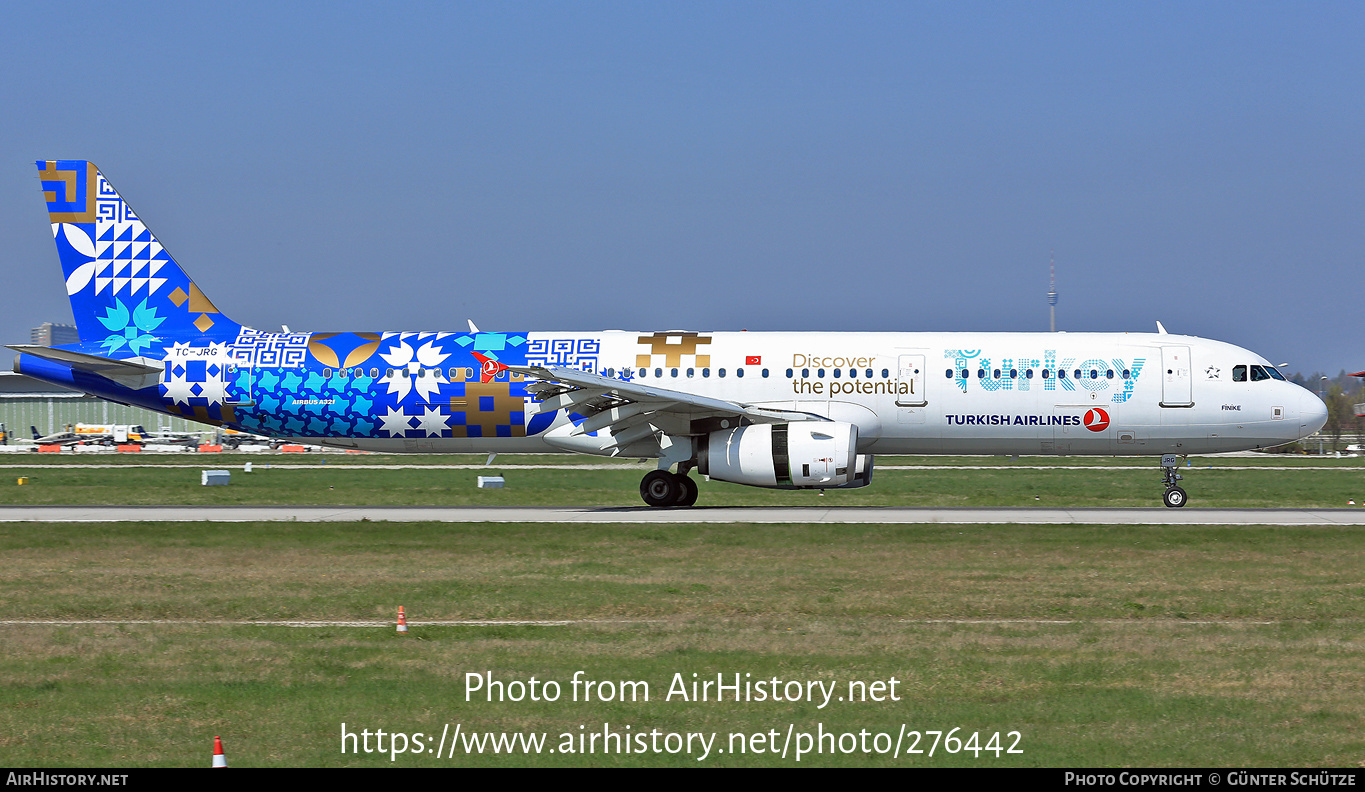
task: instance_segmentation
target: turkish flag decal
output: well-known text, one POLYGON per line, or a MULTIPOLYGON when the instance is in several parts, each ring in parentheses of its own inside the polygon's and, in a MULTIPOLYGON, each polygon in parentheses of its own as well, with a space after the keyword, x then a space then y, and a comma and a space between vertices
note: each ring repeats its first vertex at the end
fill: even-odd
POLYGON ((1086 428, 1094 432, 1101 432, 1108 428, 1110 421, 1107 411, 1101 408, 1094 408, 1087 411, 1083 418, 1083 422, 1086 428))
POLYGON ((747 356, 745 365, 761 365, 761 356, 747 356))

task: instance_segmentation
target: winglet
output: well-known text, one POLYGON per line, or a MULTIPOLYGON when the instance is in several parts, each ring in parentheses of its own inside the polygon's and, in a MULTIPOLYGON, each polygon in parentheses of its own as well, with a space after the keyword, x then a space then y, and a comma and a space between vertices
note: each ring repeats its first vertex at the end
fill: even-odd
POLYGON ((1157 330, 1158 334, 1168 334, 1166 330, 1160 321, 1156 321, 1157 330))

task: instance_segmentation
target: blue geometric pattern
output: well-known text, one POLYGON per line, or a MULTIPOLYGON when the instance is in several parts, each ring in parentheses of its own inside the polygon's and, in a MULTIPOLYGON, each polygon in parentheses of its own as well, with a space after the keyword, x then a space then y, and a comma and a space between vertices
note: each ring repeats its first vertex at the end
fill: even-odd
POLYGON ((236 335, 241 326, 222 315, 194 284, 95 166, 83 160, 38 161, 37 165, 78 332, 83 342, 101 343, 106 353, 138 354, 165 338, 216 338, 236 335), (109 321, 120 321, 124 314, 130 314, 134 325, 124 325, 114 332, 123 333, 131 326, 143 331, 119 344, 111 340, 109 321), (136 321, 138 317, 157 317, 156 335, 136 321), (128 308, 137 303, 142 307, 141 315, 128 308))

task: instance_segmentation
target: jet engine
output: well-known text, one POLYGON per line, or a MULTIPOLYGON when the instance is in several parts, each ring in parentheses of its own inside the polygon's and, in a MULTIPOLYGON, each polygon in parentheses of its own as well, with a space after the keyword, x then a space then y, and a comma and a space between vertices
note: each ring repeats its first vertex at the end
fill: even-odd
POLYGON ((853 424, 833 421, 804 422, 751 425, 712 432, 700 438, 697 456, 697 468, 700 473, 721 481, 769 488, 829 488, 865 486, 871 479, 872 456, 857 454, 858 429, 853 424))

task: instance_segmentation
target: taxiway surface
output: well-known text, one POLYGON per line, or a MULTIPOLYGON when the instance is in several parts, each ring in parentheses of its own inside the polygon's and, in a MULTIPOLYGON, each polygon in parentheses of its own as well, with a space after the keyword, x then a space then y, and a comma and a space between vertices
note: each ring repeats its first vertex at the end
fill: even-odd
POLYGON ((1017 508, 929 508, 705 507, 658 509, 644 507, 586 508, 461 506, 457 507, 235 506, 227 507, 179 506, 0 506, 0 522, 246 522, 269 521, 339 522, 564 523, 662 523, 685 524, 710 523, 759 524, 1020 524, 1149 525, 1365 525, 1365 509, 1319 509, 1017 508))

